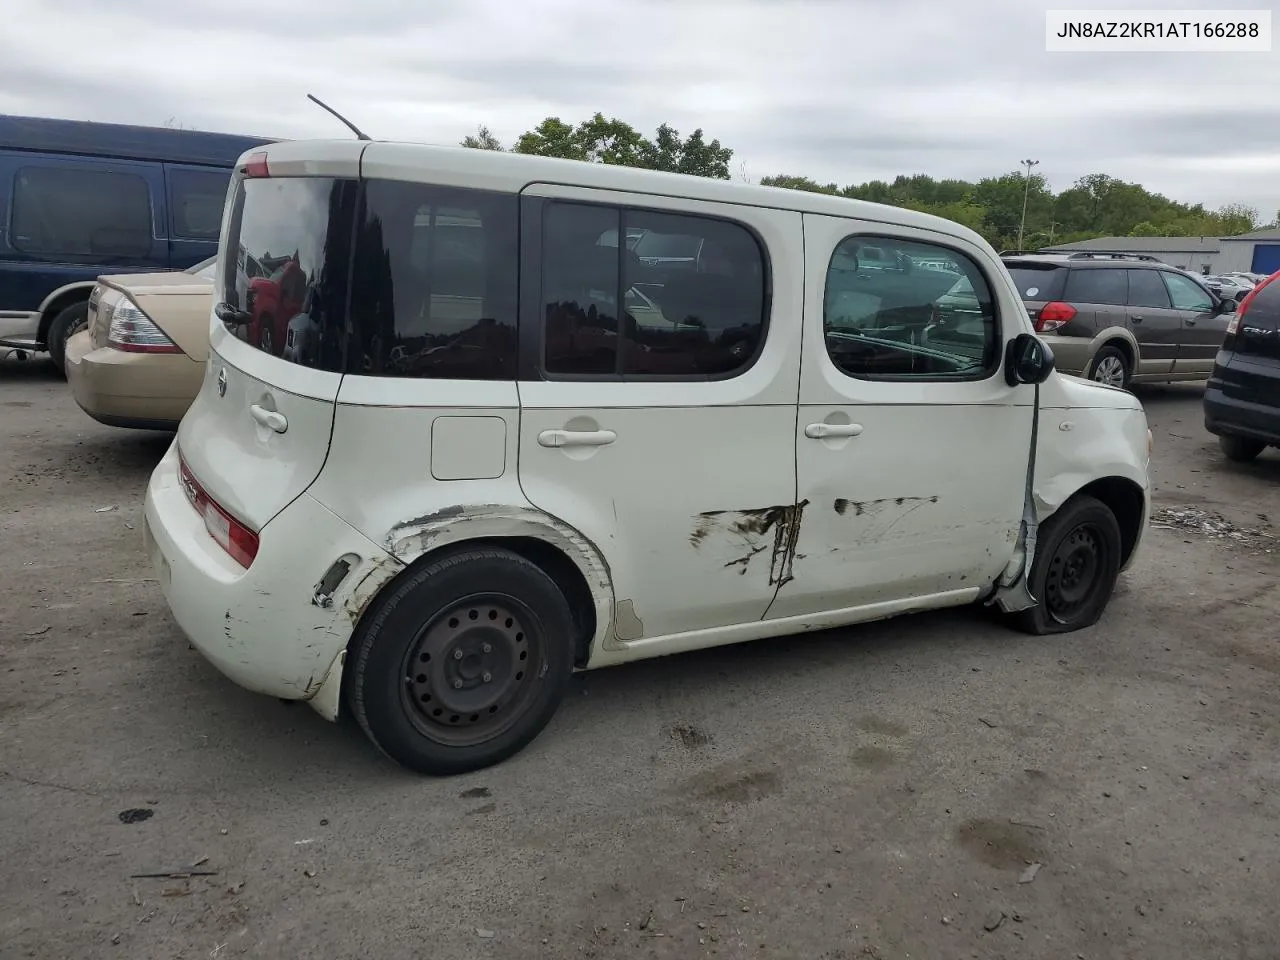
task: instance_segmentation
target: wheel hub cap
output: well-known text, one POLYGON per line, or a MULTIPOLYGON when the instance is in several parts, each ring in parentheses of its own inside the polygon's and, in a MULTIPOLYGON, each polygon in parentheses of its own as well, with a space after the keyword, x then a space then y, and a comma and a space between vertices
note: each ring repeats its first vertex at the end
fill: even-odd
POLYGON ((1102 568, 1103 548, 1101 538, 1091 525, 1082 525, 1077 527, 1062 541, 1050 562, 1046 583, 1046 599, 1049 613, 1060 622, 1066 623, 1085 609, 1099 586, 1099 574, 1102 568))
POLYGON ((504 711, 520 700, 532 676, 531 664, 535 651, 526 627, 514 606, 493 601, 471 601, 455 607, 435 619, 419 637, 406 662, 405 691, 418 720, 433 728, 487 728, 504 716, 504 711))

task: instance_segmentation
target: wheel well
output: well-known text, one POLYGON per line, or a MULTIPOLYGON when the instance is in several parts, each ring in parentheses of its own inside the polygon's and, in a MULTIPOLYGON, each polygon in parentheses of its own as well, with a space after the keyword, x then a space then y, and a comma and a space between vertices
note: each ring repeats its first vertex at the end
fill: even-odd
POLYGON ((1131 373, 1136 370, 1136 357, 1133 349, 1130 343, 1122 337, 1116 336, 1109 339, 1102 344, 1094 355, 1096 361, 1097 354, 1108 347, 1116 349, 1124 355, 1128 364, 1131 373))
MULTIPOLYGON (((412 561, 407 567, 381 588, 380 594, 411 570, 444 554, 487 546, 507 549, 534 564, 547 573, 564 594, 574 620, 574 666, 579 667, 585 666, 590 653, 590 645, 597 626, 594 601, 586 580, 574 562, 557 547, 532 537, 485 537, 454 542, 430 551, 412 561)), ((371 599, 360 618, 373 607, 375 600, 371 599)), ((351 643, 354 643, 358 630, 353 630, 351 643)))
POLYGON ((67 308, 81 302, 87 301, 91 291, 91 287, 80 287, 69 290, 55 298, 42 313, 37 335, 38 341, 44 344, 49 327, 56 316, 67 308))
POLYGON ((1132 481, 1119 477, 1109 477, 1095 480, 1078 491, 1076 496, 1085 495, 1092 496, 1110 508, 1115 516, 1120 528, 1122 547, 1121 567, 1125 564, 1132 554, 1137 542, 1141 527, 1145 500, 1142 489, 1132 481))

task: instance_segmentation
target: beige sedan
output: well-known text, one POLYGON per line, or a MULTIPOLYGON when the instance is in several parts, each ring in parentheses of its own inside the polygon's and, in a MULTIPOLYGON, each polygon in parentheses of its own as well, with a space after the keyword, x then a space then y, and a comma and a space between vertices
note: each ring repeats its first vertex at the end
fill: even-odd
POLYGON ((166 430, 175 429, 200 389, 209 347, 209 328, 216 257, 181 272, 101 276, 89 300, 88 327, 68 340, 65 361, 67 376, 79 406, 96 420, 111 426, 166 430))

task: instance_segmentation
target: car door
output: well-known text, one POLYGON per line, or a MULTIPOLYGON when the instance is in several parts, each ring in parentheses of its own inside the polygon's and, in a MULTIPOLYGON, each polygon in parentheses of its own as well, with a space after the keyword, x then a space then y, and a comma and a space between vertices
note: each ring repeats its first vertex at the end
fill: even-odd
POLYGON ((1000 371, 1005 343, 1027 328, 1015 320, 1024 309, 996 260, 978 245, 930 231, 805 214, 806 290, 800 401, 795 441, 799 503, 804 507, 795 549, 794 579, 782 586, 768 616, 778 618, 844 609, 943 604, 990 585, 1003 571, 1015 548, 1023 506, 1034 412, 1034 387, 1009 387, 1000 371), (972 286, 978 308, 950 318, 936 304, 962 275, 972 286), (865 269, 858 252, 864 247, 881 248, 893 266, 865 269), (949 271, 917 269, 915 261, 946 260, 949 271))
POLYGON ((1161 279, 1161 271, 1137 269, 1126 270, 1128 277, 1127 307, 1129 328, 1139 345, 1139 357, 1134 373, 1141 375, 1166 374, 1173 370, 1183 333, 1182 313, 1172 307, 1168 291, 1161 279))
POLYGON ((610 570, 618 612, 614 631, 625 642, 761 620, 787 570, 789 532, 796 499, 793 438, 799 369, 802 245, 800 214, 540 184, 526 188, 522 214, 522 317, 521 342, 519 478, 529 502, 574 527, 601 550, 610 570), (616 239, 642 229, 656 246, 714 248, 720 255, 676 268, 669 263, 649 267, 616 239))
POLYGON ((1181 332, 1174 369, 1179 374, 1202 375, 1207 378, 1212 371, 1215 357, 1224 340, 1229 316, 1221 313, 1210 293, 1190 277, 1170 271, 1159 271, 1168 290, 1173 307, 1178 311, 1181 319, 1181 332))

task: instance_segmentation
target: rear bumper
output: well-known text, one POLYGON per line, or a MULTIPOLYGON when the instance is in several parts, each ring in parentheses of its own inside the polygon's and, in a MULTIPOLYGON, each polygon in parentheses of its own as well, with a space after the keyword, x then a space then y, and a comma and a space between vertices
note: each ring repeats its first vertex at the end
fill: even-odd
POLYGON ((204 366, 184 354, 156 354, 130 353, 106 347, 93 349, 89 331, 81 331, 67 342, 65 368, 76 402, 90 416, 108 425, 174 430, 197 395, 203 379, 204 366))
POLYGON ((179 482, 177 446, 175 442, 152 474, 145 498, 144 540, 157 578, 178 626, 200 653, 233 682, 252 691, 289 700, 318 700, 317 710, 330 719, 336 719, 342 661, 355 624, 374 593, 403 566, 305 493, 259 531, 260 550, 248 571, 233 561, 207 532, 203 520, 188 501, 179 482), (339 557, 349 562, 349 572, 327 596, 317 595, 317 586, 339 557))
POLYGON ((1092 358, 1092 340, 1079 337, 1058 336, 1052 333, 1043 333, 1036 335, 1053 350, 1055 368, 1065 373, 1080 376, 1084 376, 1092 358))
POLYGON ((1205 429, 1214 434, 1237 436, 1256 440, 1275 445, 1280 445, 1280 408, 1229 397, 1223 391, 1220 385, 1211 380, 1205 390, 1203 401, 1205 429))

